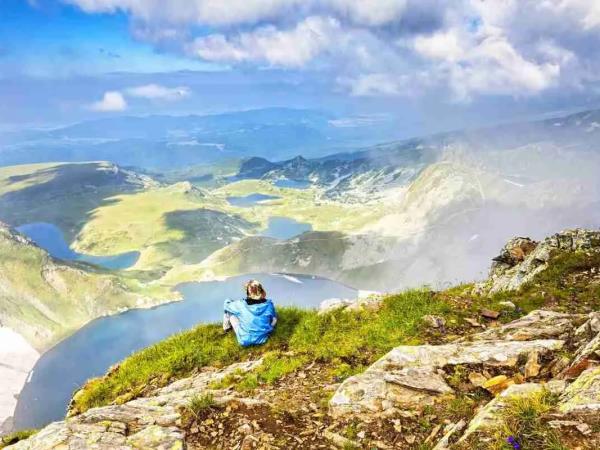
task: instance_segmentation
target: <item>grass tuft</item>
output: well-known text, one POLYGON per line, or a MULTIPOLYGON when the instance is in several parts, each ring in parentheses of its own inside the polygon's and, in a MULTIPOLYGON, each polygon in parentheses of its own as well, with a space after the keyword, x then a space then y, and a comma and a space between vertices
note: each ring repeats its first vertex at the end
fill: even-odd
POLYGON ((200 416, 205 412, 213 408, 216 404, 213 395, 209 393, 202 395, 197 395, 191 398, 190 402, 187 406, 187 410, 196 418, 200 416))
POLYGON ((8 446, 13 445, 22 440, 24 440, 36 434, 40 430, 34 429, 28 429, 26 430, 22 430, 0 437, 0 449, 4 448, 8 446))

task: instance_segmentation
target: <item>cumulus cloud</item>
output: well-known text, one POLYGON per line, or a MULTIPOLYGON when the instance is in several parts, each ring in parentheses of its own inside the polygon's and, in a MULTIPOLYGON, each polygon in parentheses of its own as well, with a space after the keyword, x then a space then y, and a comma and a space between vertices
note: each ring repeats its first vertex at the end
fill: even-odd
POLYGON ((285 30, 279 30, 273 26, 262 27, 252 32, 239 34, 230 38, 219 34, 196 39, 188 49, 193 53, 207 60, 223 62, 266 62, 270 64, 288 67, 301 67, 334 44, 336 34, 341 29, 338 21, 331 18, 309 17, 291 29, 285 30))
POLYGON ((408 0, 377 0, 377 5, 363 0, 197 0, 171 0, 167 2, 160 0, 63 0, 67 3, 74 4, 87 12, 110 12, 123 11, 131 14, 138 19, 148 22, 203 24, 213 26, 226 26, 250 23, 256 23, 291 15, 309 15, 320 12, 341 16, 357 23, 368 25, 382 25, 398 18, 405 10, 408 0))
POLYGON ((131 87, 118 91, 114 90, 105 92, 102 99, 91 104, 89 108, 94 111, 103 112, 109 112, 122 111, 128 108, 128 104, 125 97, 141 98, 154 101, 178 101, 187 97, 191 94, 191 90, 186 86, 172 87, 168 87, 152 83, 149 84, 131 87))
POLYGON ((600 2, 588 0, 379 0, 372 2, 360 0, 172 0, 62 0, 89 12, 124 12, 130 15, 137 38, 208 61, 229 64, 251 64, 320 71, 353 95, 403 96, 406 92, 447 91, 450 98, 466 100, 483 95, 531 96, 553 88, 582 89, 589 83, 600 83, 600 2))
POLYGON ((102 99, 98 101, 91 104, 90 109, 100 112, 111 112, 122 111, 127 108, 127 104, 124 97, 120 92, 116 91, 108 91, 104 93, 104 94, 102 99))
POLYGON ((156 84, 148 84, 145 85, 129 88, 124 92, 129 96, 149 99, 152 100, 177 101, 189 96, 191 92, 189 88, 185 86, 181 86, 172 88, 167 87, 156 84))

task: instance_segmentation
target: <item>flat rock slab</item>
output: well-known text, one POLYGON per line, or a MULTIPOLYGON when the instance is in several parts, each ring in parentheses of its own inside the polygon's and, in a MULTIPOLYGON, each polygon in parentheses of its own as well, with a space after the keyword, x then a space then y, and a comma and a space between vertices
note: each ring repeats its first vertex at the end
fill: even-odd
POLYGON ((52 423, 33 436, 7 448, 13 450, 125 450, 142 449, 179 450, 185 448, 185 433, 178 427, 181 407, 187 405, 194 396, 211 393, 218 404, 235 399, 228 391, 210 389, 210 385, 221 380, 229 374, 251 371, 263 362, 259 360, 231 365, 223 369, 212 369, 195 376, 180 380, 160 390, 153 396, 136 399, 121 405, 112 405, 91 409, 82 414, 68 418, 64 421, 52 423))
POLYGON ((523 317, 509 323, 496 328, 492 328, 472 336, 468 339, 475 340, 502 340, 525 341, 537 339, 565 339, 575 333, 576 329, 584 323, 589 316, 581 314, 568 314, 551 311, 541 310, 535 310, 523 317))
POLYGON ((394 411, 400 409, 418 409, 425 405, 434 403, 441 396, 451 394, 452 390, 437 370, 448 366, 463 365, 480 365, 492 367, 514 367, 522 356, 527 356, 533 352, 543 355, 560 350, 565 343, 560 340, 536 340, 534 341, 484 341, 468 343, 455 343, 435 346, 429 345, 396 347, 361 374, 351 377, 344 381, 330 401, 330 414, 335 417, 351 414, 360 415, 394 411))
POLYGON ((586 370, 572 383, 567 387, 561 397, 558 409, 561 413, 568 415, 574 415, 584 419, 592 420, 593 422, 600 423, 600 367, 594 367, 586 370))

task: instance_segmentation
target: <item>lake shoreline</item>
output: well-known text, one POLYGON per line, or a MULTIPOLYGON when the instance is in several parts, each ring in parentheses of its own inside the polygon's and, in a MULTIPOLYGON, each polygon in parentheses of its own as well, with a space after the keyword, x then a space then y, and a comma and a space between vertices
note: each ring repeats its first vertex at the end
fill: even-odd
POLYGON ((37 362, 29 380, 24 385, 18 400, 14 415, 15 428, 38 428, 52 421, 61 420, 70 398, 88 379, 104 374, 108 368, 134 352, 202 323, 218 323, 222 318, 222 305, 225 298, 243 298, 243 285, 248 277, 261 279, 277 306, 297 306, 305 308, 316 308, 323 300, 331 298, 356 298, 359 291, 329 279, 308 275, 302 275, 254 273, 229 278, 223 281, 179 283, 173 290, 182 296, 182 300, 161 303, 144 308, 131 308, 122 313, 98 318, 90 321, 81 328, 45 352, 37 362))

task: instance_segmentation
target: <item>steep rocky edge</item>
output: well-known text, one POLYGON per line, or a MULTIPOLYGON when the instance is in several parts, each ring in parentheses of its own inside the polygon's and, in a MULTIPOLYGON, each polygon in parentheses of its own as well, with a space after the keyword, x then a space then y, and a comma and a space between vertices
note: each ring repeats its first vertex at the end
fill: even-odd
POLYGON ((68 419, 50 425, 11 449, 96 448, 339 448, 502 449, 596 449, 600 444, 600 231, 573 230, 557 234, 539 243, 523 238, 512 240, 494 261, 489 281, 479 286, 464 285, 440 292, 419 290, 355 301, 328 302, 320 313, 283 309, 277 331, 265 346, 246 350, 237 347, 231 335, 222 335, 216 325, 201 326, 133 355, 99 379, 91 380, 73 399, 68 419))

